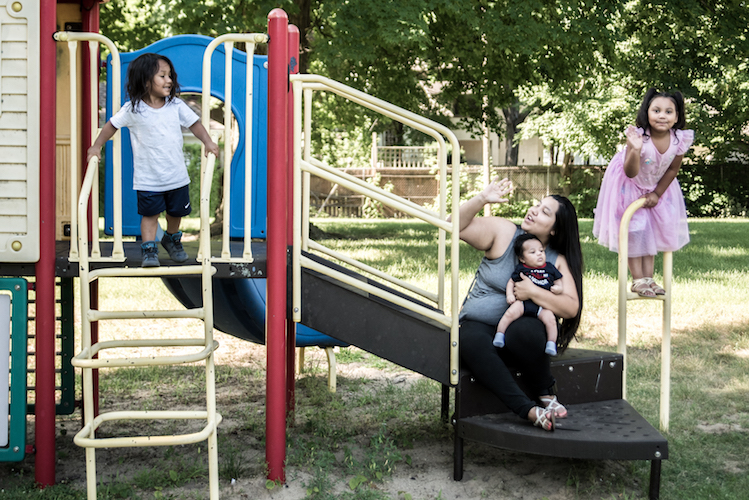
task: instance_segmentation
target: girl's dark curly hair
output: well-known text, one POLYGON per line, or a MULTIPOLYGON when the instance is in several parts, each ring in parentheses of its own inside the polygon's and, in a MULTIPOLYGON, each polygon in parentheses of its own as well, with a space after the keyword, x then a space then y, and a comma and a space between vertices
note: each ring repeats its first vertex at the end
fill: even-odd
POLYGON ((150 87, 151 83, 159 68, 159 61, 163 61, 168 64, 171 72, 172 86, 167 102, 172 100, 179 95, 179 88, 176 71, 170 59, 162 55, 153 53, 146 53, 133 60, 128 66, 126 90, 132 104, 133 112, 137 112, 138 105, 149 95, 150 87))
POLYGON ((659 92, 654 88, 650 88, 646 93, 637 114, 635 124, 640 128, 647 132, 649 125, 648 114, 649 106, 655 98, 664 97, 672 100, 676 106, 677 119, 672 128, 677 129, 683 129, 686 125, 684 100, 682 95, 678 90, 672 93, 666 92, 659 92))

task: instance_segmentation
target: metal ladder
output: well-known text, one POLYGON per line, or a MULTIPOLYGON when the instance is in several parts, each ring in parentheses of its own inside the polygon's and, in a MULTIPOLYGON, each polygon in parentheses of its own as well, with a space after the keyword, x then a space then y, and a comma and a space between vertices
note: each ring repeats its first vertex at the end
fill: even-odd
POLYGON ((662 327, 661 366, 660 411, 660 427, 662 431, 667 432, 669 427, 670 413, 670 380, 671 346, 672 273, 673 261, 673 252, 663 252, 663 284, 666 294, 654 297, 642 297, 628 289, 628 234, 629 224, 635 212, 644 205, 645 200, 641 198, 632 203, 625 211, 620 224, 619 239, 618 278, 618 352, 623 355, 623 364, 624 368, 622 389, 623 399, 627 398, 627 344, 626 340, 627 322, 627 302, 631 300, 660 300, 663 304, 662 327))
MULTIPOLYGON (((81 322, 81 352, 73 358, 72 364, 82 369, 84 426, 73 439, 76 444, 86 449, 88 499, 96 499, 96 473, 95 450, 99 448, 110 448, 178 445, 208 441, 210 498, 217 499, 219 495, 218 479, 217 427, 222 417, 216 411, 214 351, 219 345, 213 338, 213 312, 212 279, 215 269, 211 264, 208 204, 204 198, 209 191, 212 175, 205 175, 201 188, 201 218, 199 263, 195 265, 161 267, 157 268, 117 267, 93 270, 89 268, 88 240, 85 230, 78 232, 81 322), (94 403, 93 370, 103 368, 171 365, 200 362, 205 361, 206 379, 206 408, 202 410, 172 411, 115 411, 94 415, 94 403), (90 284, 101 278, 134 277, 159 277, 169 275, 196 275, 202 277, 203 307, 185 310, 103 311, 91 308, 90 284), (204 325, 203 335, 185 339, 138 339, 99 341, 92 344, 90 324, 102 320, 139 319, 161 319, 192 318, 202 320, 204 325), (166 420, 200 420, 205 422, 199 431, 177 435, 141 436, 98 438, 95 432, 103 423, 123 420, 166 420), (193 352, 164 356, 129 356, 98 358, 98 354, 108 349, 133 349, 171 347, 184 351, 194 347, 193 352)), ((98 168, 98 161, 93 158, 84 181, 78 205, 78 221, 85 221, 92 181, 98 168)), ((205 172, 212 173, 215 157, 211 154, 205 172)))

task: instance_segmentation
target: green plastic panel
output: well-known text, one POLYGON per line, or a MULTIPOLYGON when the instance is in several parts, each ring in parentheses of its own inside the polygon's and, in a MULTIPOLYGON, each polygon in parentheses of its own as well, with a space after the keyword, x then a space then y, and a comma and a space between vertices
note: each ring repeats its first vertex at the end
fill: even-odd
MULTIPOLYGON (((9 389, 9 421, 7 439, 0 435, 0 443, 7 441, 5 446, 0 447, 0 461, 7 462, 21 461, 25 456, 26 433, 26 407, 27 401, 26 384, 27 350, 28 286, 26 280, 21 278, 0 278, 0 294, 10 297, 10 344, 9 389)), ((5 380, 4 376, 0 380, 5 380)))

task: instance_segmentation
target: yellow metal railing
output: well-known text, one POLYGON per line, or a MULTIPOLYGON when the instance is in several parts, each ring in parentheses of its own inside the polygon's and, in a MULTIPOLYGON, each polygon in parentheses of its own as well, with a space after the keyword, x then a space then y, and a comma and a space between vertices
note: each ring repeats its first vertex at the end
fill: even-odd
MULTIPOLYGON (((69 188, 72 206, 70 211, 71 227, 69 261, 77 261, 81 250, 78 246, 78 231, 87 232, 86 218, 80 225, 77 219, 79 215, 76 207, 79 197, 79 181, 78 171, 81 164, 80 140, 78 130, 78 68, 77 55, 79 42, 88 42, 90 57, 90 84, 92 89, 98 89, 98 78, 97 55, 100 44, 106 45, 112 56, 112 113, 114 114, 120 109, 121 93, 121 67, 119 51, 110 39, 96 33, 63 31, 54 34, 55 40, 67 43, 70 60, 70 176, 69 188)), ((98 168, 97 176, 92 182, 91 199, 92 203, 91 220, 91 229, 92 236, 90 260, 125 261, 122 234, 122 202, 121 139, 120 134, 115 134, 113 141, 113 217, 114 237, 112 253, 110 257, 102 257, 99 242, 99 195, 98 168)), ((91 114, 90 119, 92 125, 90 143, 94 142, 99 133, 98 124, 98 92, 91 92, 90 101, 91 114)))
MULTIPOLYGON (((81 323, 81 350, 72 360, 73 365, 83 370, 83 392, 84 426, 73 439, 77 445, 86 448, 88 499, 96 499, 96 471, 95 448, 178 445, 208 441, 210 498, 218 499, 218 481, 217 427, 221 420, 216 408, 214 352, 219 345, 213 338, 213 308, 212 277, 215 272, 210 259, 209 207, 211 182, 216 156, 210 155, 205 167, 206 175, 201 183, 200 214, 201 218, 200 245, 203 257, 198 265, 151 268, 110 268, 91 271, 89 266, 88 236, 82 226, 78 232, 81 323), (93 370, 103 368, 168 365, 199 362, 205 360, 206 378, 206 411, 119 411, 94 415, 94 403, 93 370), (167 275, 199 275, 202 280, 202 307, 186 310, 138 311, 102 311, 91 309, 90 284, 103 277, 160 277, 167 275), (203 320, 204 336, 184 339, 158 339, 113 340, 92 343, 92 323, 102 320, 125 319, 190 318, 203 320), (161 419, 205 420, 205 424, 199 432, 162 436, 133 436, 110 438, 97 438, 95 434, 98 427, 106 422, 121 420, 156 420, 161 419), (136 351, 155 347, 184 348, 196 347, 198 351, 168 356, 152 356, 138 355, 100 358, 99 354, 111 349, 130 349, 136 351)), ((89 164, 78 201, 78 221, 84 226, 93 189, 94 180, 98 178, 98 158, 93 158, 89 164)))
POLYGON ((623 355, 623 396, 626 400, 627 388, 627 300, 659 300, 663 302, 662 330, 661 363, 660 414, 660 426, 663 431, 668 431, 670 416, 670 382, 671 360, 671 329, 673 252, 663 252, 663 286, 666 293, 655 297, 642 297, 628 289, 628 236, 629 224, 635 212, 644 205, 645 199, 641 198, 632 203, 625 211, 620 222, 619 241, 618 274, 618 352, 623 355))
MULTIPOLYGON (((202 122, 206 130, 210 130, 211 66, 212 54, 219 45, 224 44, 226 61, 225 65, 224 140, 224 166, 223 189, 224 203, 221 256, 213 258, 214 262, 253 261, 251 248, 252 164, 253 69, 253 57, 256 43, 267 43, 268 38, 267 34, 225 34, 211 41, 205 50, 203 59, 202 104, 202 122), (232 258, 230 248, 230 223, 231 191, 232 127, 232 62, 234 42, 244 42, 247 54, 246 75, 245 134, 245 190, 244 216, 245 224, 243 256, 238 258, 232 258)), ((206 174, 201 172, 202 177, 206 174)))
POLYGON ((457 138, 449 129, 437 123, 325 77, 314 75, 291 75, 294 94, 294 200, 300 202, 295 204, 294 223, 294 244, 292 274, 293 282, 293 321, 301 321, 301 266, 305 267, 333 277, 343 282, 428 317, 450 328, 450 382, 456 385, 458 380, 459 242, 459 221, 457 216, 459 205, 459 146, 457 138), (420 131, 433 138, 438 145, 437 157, 440 174, 440 213, 434 212, 329 166, 311 156, 310 141, 312 125, 312 94, 314 90, 331 92, 420 131), (438 271, 438 293, 422 290, 350 258, 341 258, 341 254, 309 240, 309 223, 310 175, 315 175, 376 200, 385 205, 433 225, 439 230, 438 271), (354 266, 413 292, 431 301, 441 310, 445 310, 446 235, 450 232, 451 281, 450 316, 419 305, 330 269, 302 256, 302 251, 315 250, 354 266), (446 222, 447 140, 452 148, 452 222, 446 222), (303 146, 299 138, 305 138, 303 146))

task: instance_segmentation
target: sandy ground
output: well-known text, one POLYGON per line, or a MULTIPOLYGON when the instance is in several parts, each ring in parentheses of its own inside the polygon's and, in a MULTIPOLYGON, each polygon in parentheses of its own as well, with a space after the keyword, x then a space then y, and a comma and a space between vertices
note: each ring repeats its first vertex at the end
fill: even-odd
MULTIPOLYGON (((648 484, 640 484, 647 464, 634 465, 627 462, 569 460, 514 453, 466 441, 464 452, 464 476, 462 481, 453 481, 453 442, 448 437, 424 443, 416 441, 408 452, 410 463, 399 462, 393 474, 380 482, 367 486, 393 500, 462 499, 541 499, 556 500, 581 499, 646 498, 648 484)), ((264 431, 262 425, 251 435, 234 430, 239 425, 233 417, 232 401, 240 401, 247 392, 234 384, 219 389, 219 410, 228 416, 220 426, 220 434, 224 434, 226 441, 219 446, 219 455, 230 446, 240 447, 250 466, 246 474, 230 482, 222 477, 220 489, 223 499, 292 500, 308 498, 372 498, 353 493, 347 482, 351 479, 343 465, 328 472, 333 483, 332 496, 310 497, 306 488, 312 480, 310 469, 290 465, 286 470, 286 483, 269 488, 259 464, 264 462, 264 448, 256 436, 264 431)), ((116 485, 118 477, 128 476, 152 462, 155 468, 165 463, 162 448, 129 448, 97 451, 97 478, 116 485)), ((80 424, 80 410, 71 416, 58 419, 57 481, 85 487, 85 452, 71 442, 80 424)), ((221 334, 216 334, 221 346, 217 354, 217 364, 264 364, 265 348, 221 334)), ((338 377, 366 377, 376 383, 412 383, 422 376, 407 371, 381 370, 355 363, 338 365, 338 377)), ((162 488, 160 498, 208 498, 207 478, 201 477, 186 487, 162 488)), ((16 468, 0 466, 0 475, 24 470, 24 474, 33 474, 33 456, 16 468)), ((307 350, 307 362, 325 363, 325 357, 321 350, 307 350)), ((250 411, 262 412, 262 394, 258 393, 257 406, 250 411)), ((141 492, 141 498, 155 498, 153 492, 141 492)), ((133 401, 123 401, 116 404, 126 407, 133 401)))

